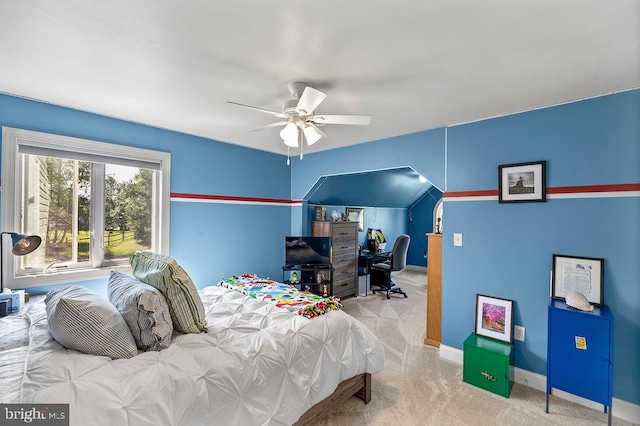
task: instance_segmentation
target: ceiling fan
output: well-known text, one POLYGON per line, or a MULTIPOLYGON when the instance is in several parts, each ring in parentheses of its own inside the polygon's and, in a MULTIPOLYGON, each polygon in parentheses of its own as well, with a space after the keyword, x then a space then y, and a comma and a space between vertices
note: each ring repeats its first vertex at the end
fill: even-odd
POLYGON ((363 115, 334 115, 316 114, 315 110, 323 101, 327 97, 326 93, 311 87, 303 82, 293 82, 288 84, 288 90, 295 99, 285 101, 282 112, 273 111, 261 108, 230 101, 228 103, 248 108, 275 116, 283 120, 251 130, 252 131, 284 126, 280 133, 284 143, 289 147, 296 147, 300 146, 302 159, 302 147, 305 139, 309 147, 327 135, 318 128, 328 124, 359 125, 369 125, 371 121, 371 116, 363 115))

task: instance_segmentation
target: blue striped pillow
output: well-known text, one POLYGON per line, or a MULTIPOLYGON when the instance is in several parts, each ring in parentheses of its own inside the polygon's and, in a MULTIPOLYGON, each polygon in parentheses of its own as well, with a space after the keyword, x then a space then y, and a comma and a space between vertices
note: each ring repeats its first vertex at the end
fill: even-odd
POLYGON ((74 285, 52 290, 47 294, 45 301, 49 330, 54 339, 67 348, 94 355, 106 356, 113 359, 130 358, 138 354, 136 344, 129 328, 119 312, 107 299, 88 289, 77 285, 74 285))

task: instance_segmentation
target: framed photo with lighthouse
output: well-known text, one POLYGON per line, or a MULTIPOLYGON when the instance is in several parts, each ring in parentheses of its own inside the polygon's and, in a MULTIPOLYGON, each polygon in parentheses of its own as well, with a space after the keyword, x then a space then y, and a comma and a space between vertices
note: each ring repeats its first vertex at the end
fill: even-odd
POLYGON ((546 161, 533 162, 503 165, 498 166, 499 199, 499 203, 530 202, 546 202, 546 161))

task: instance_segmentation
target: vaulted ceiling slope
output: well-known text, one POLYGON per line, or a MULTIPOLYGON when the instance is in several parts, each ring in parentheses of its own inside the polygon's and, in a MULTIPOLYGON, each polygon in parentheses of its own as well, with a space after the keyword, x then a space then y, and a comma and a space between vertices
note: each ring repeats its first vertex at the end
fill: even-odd
POLYGON ((636 0, 506 0, 292 1, 239 0, 231 2, 146 0, 59 0, 51 2, 32 0, 9 0, 0 2, 0 92, 20 96, 277 153, 287 153, 277 128, 254 132, 248 130, 274 122, 269 115, 228 104, 227 100, 278 111, 289 98, 287 83, 300 80, 329 94, 317 111, 323 114, 366 114, 374 117, 371 126, 323 126, 327 137, 310 147, 307 152, 330 149, 419 131, 513 113, 640 87, 640 2, 636 0))
POLYGON ((396 168, 365 172, 325 176, 321 177, 304 198, 309 204, 364 207, 410 208, 427 194, 434 186, 425 179, 421 179, 420 174, 410 167, 400 167, 396 168))

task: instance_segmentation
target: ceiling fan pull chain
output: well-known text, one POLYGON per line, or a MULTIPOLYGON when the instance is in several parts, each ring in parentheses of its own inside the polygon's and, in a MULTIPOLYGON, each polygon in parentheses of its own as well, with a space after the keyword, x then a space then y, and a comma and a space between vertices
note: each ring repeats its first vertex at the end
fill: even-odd
POLYGON ((303 157, 303 152, 304 140, 302 131, 299 127, 298 129, 298 142, 300 146, 300 158, 302 161, 303 157))

